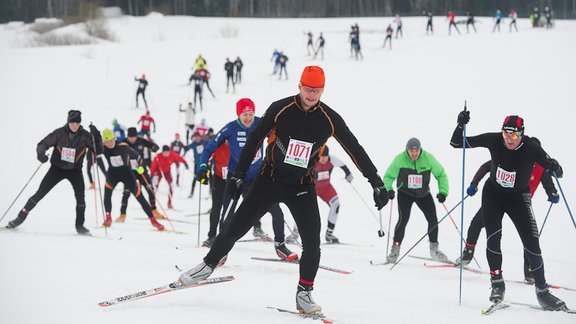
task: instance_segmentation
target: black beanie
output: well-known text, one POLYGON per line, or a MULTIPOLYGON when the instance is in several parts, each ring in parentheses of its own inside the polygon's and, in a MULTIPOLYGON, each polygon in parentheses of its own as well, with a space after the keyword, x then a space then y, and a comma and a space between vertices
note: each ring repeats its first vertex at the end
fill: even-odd
POLYGON ((136 137, 137 135, 137 129, 135 127, 131 127, 129 128, 128 128, 127 132, 127 136, 130 137, 136 137))
POLYGON ((524 131, 524 123, 523 118, 520 117, 516 115, 511 115, 506 117, 503 123, 502 130, 509 131, 524 131))
POLYGON ((81 123, 81 112, 78 110, 70 110, 68 113, 67 123, 81 123))
POLYGON ((420 141, 416 138, 410 138, 406 145, 406 150, 415 149, 421 150, 421 145, 420 141))
POLYGON ((163 152, 170 151, 170 147, 167 145, 163 145, 162 150, 163 152))

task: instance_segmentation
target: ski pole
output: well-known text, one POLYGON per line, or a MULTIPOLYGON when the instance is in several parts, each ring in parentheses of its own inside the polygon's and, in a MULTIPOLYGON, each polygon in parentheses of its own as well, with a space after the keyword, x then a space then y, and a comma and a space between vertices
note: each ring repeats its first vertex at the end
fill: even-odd
MULTIPOLYGON (((98 225, 98 203, 96 191, 96 188, 94 188, 94 194, 95 212, 95 223, 97 227, 98 225)), ((97 167, 98 167, 96 163, 96 158, 95 153, 94 154, 93 152, 88 154, 92 154, 93 161, 92 162, 92 167, 93 169, 97 167)), ((92 172, 92 176, 95 177, 96 175, 96 170, 93 170, 92 172)), ((94 180, 93 183, 95 183, 94 180)))
POLYGON ((575 221, 568 204, 562 188, 558 179, 556 172, 552 172, 552 174, 554 177, 557 183, 561 193, 563 200, 564 201, 568 211, 569 215, 570 216, 574 226, 576 229, 576 221, 575 221))
MULTIPOLYGON (((395 262, 390 269, 391 270, 412 251, 423 239, 441 223, 444 219, 448 217, 448 214, 444 216, 433 226, 406 252, 402 256, 402 257, 395 262)), ((462 201, 461 201, 453 207, 450 211, 451 212, 457 208, 468 196, 467 194, 462 201)))
POLYGON ((40 163, 33 173, 31 177, 29 179, 25 184, 16 197, 4 213, 0 219, 0 223, 2 220, 6 215, 17 200, 20 196, 24 190, 34 177, 43 164, 44 163, 40 163))
POLYGON ((546 222, 549 215, 552 207, 553 205, 553 203, 551 203, 544 220, 541 228, 539 232, 538 237, 540 237, 546 222))
POLYGON ((238 203, 239 198, 237 199, 232 199, 229 201, 227 206, 225 210, 224 209, 221 215, 220 226, 220 231, 222 231, 224 224, 229 217, 235 213, 237 203, 238 203))
MULTIPOLYGON (((103 220, 104 223, 106 218, 105 211, 104 202, 102 196, 101 188, 101 183, 100 181, 98 168, 96 167, 95 173, 98 186, 98 191, 101 205, 103 220)), ((96 142, 95 138, 93 134, 91 134, 91 135, 93 142, 93 152, 95 155, 95 160, 99 157, 95 154, 97 153, 96 146, 96 142)), ((105 226, 104 225, 105 235, 108 236, 107 231, 107 227, 105 226)), ((92 122, 89 123, 92 125, 92 122)), ((102 145, 101 142, 100 145, 102 145)))
MULTIPOLYGON (((449 213, 449 217, 455 229, 459 235, 462 235, 462 231, 461 231, 451 215, 448 211, 448 210, 445 204, 443 202, 442 204, 443 206, 446 211, 447 212, 449 213)), ((481 268, 478 262, 474 256, 473 258, 474 260, 479 269, 481 269, 481 268)), ((461 239, 464 244, 466 243, 465 238, 464 240, 463 236, 460 236, 461 239)))
POLYGON ((390 209, 389 222, 388 231, 387 242, 386 251, 386 255, 388 255, 389 249, 390 236, 391 222, 392 215, 393 209, 393 201, 394 200, 390 201, 390 209))
MULTIPOLYGON (((201 232, 200 234, 201 226, 201 205, 202 199, 201 194, 202 184, 200 183, 198 187, 199 206, 198 209, 198 224, 197 228, 198 234, 198 246, 200 246, 200 238, 201 232)), ((196 181, 196 180, 197 179, 193 180, 196 181)))
POLYGON ((374 212, 371 207, 370 207, 362 196, 356 188, 351 182, 350 184, 357 195, 370 212, 370 213, 375 219, 378 223, 378 216, 376 216, 374 212))
MULTIPOLYGON (((173 231, 177 231, 176 230, 170 218, 169 218, 167 213, 160 201, 159 199, 156 199, 156 202, 164 214, 164 216, 169 223, 173 231)), ((147 186, 153 188, 144 175, 143 173, 141 176, 141 177, 144 181, 146 185, 147 186)), ((156 198, 154 190, 152 188, 152 193, 155 197, 156 198)))
MULTIPOLYGON (((293 236, 296 237, 295 240, 297 245, 301 248, 302 248, 302 244, 299 241, 297 237, 300 234, 297 234, 291 229, 289 225, 286 221, 287 220, 284 220, 284 224, 288 227, 288 229, 293 236)), ((297 226, 296 229, 297 231, 297 226)))
MULTIPOLYGON (((462 148, 463 146, 462 155, 462 169, 461 192, 462 201, 461 212, 461 225, 460 234, 461 238, 463 237, 464 217, 464 201, 468 195, 465 196, 465 163, 466 141, 466 124, 463 125, 462 148)), ((463 269, 463 265, 460 261, 459 271, 459 305, 461 305, 462 295, 462 287, 463 269)), ((463 256, 463 241, 460 241, 460 260, 462 260, 463 256)), ((464 111, 467 111, 467 103, 465 99, 464 111)))

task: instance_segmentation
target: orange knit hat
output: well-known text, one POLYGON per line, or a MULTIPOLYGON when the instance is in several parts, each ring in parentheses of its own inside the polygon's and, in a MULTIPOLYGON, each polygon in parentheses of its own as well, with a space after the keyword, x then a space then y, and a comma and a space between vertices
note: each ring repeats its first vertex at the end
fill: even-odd
POLYGON ((300 81, 302 85, 314 88, 323 88, 325 84, 325 77, 324 72, 322 68, 318 66, 308 66, 303 69, 300 81))

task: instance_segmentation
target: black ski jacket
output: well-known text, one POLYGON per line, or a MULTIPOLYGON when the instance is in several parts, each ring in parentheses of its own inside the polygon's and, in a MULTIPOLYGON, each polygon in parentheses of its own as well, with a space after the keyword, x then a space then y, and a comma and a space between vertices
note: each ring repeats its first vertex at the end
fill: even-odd
POLYGON ((50 161, 52 165, 65 170, 69 170, 82 168, 84 157, 87 150, 94 151, 94 142, 91 134, 80 126, 79 130, 75 133, 72 133, 69 129, 67 125, 55 130, 40 141, 37 145, 37 156, 45 155, 47 150, 51 147, 54 147, 50 161))

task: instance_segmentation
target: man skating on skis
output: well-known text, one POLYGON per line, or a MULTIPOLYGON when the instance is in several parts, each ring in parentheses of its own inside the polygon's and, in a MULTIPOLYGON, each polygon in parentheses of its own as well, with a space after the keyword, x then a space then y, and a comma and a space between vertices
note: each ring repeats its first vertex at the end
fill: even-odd
MULTIPOLYGON (((490 151, 491 161, 490 175, 484 186, 482 194, 482 215, 486 231, 487 243, 486 254, 490 268, 492 292, 489 299, 496 304, 504 300, 505 285, 502 273, 502 252, 500 246, 502 231, 502 220, 505 212, 515 225, 524 247, 528 254, 531 269, 534 276, 537 299, 541 307, 547 310, 556 310, 566 307, 565 303, 550 293, 546 281, 544 273, 544 265, 535 221, 532 208, 529 183, 535 162, 541 165, 546 171, 561 177, 563 173, 558 161, 549 157, 542 147, 524 134, 524 121, 520 116, 507 116, 499 133, 486 133, 465 138, 466 148, 485 147, 490 151)), ((456 148, 463 148, 463 129, 470 119, 470 112, 465 110, 459 113, 457 120, 457 126, 453 133, 450 144, 456 148)))
POLYGON ((320 260, 320 217, 318 208, 313 175, 322 148, 330 137, 334 136, 345 149, 374 189, 374 201, 379 210, 388 203, 388 195, 373 163, 339 114, 320 101, 324 88, 324 72, 319 66, 309 66, 304 68, 299 85, 300 93, 272 103, 256 128, 246 142, 235 171, 230 178, 229 194, 235 199, 239 199, 240 191, 246 172, 263 141, 268 137, 268 144, 264 164, 251 190, 240 205, 235 215, 217 237, 203 262, 194 268, 183 273, 178 280, 185 286, 209 277, 218 264, 230 251, 236 241, 246 234, 256 221, 262 217, 274 204, 282 202, 288 206, 297 224, 302 240, 303 249, 300 264, 300 275, 296 295, 296 306, 299 311, 305 313, 318 313, 322 308, 313 300, 311 294, 320 260))
POLYGON ((148 82, 145 74, 142 74, 141 78, 139 78, 135 77, 135 81, 139 82, 138 83, 136 95, 136 108, 140 107, 139 106, 139 96, 141 95, 145 104, 146 109, 148 109, 148 105, 146 99, 145 92, 148 85, 148 82))
POLYGON ((160 180, 164 177, 169 187, 168 203, 167 208, 172 209, 173 207, 172 201, 173 195, 173 187, 172 183, 173 181, 171 173, 171 167, 176 161, 180 162, 184 164, 186 169, 190 169, 189 168, 188 164, 184 158, 175 152, 171 150, 169 146, 165 145, 164 144, 161 154, 157 154, 153 160, 151 167, 150 172, 152 179, 153 186, 157 191, 160 180))

